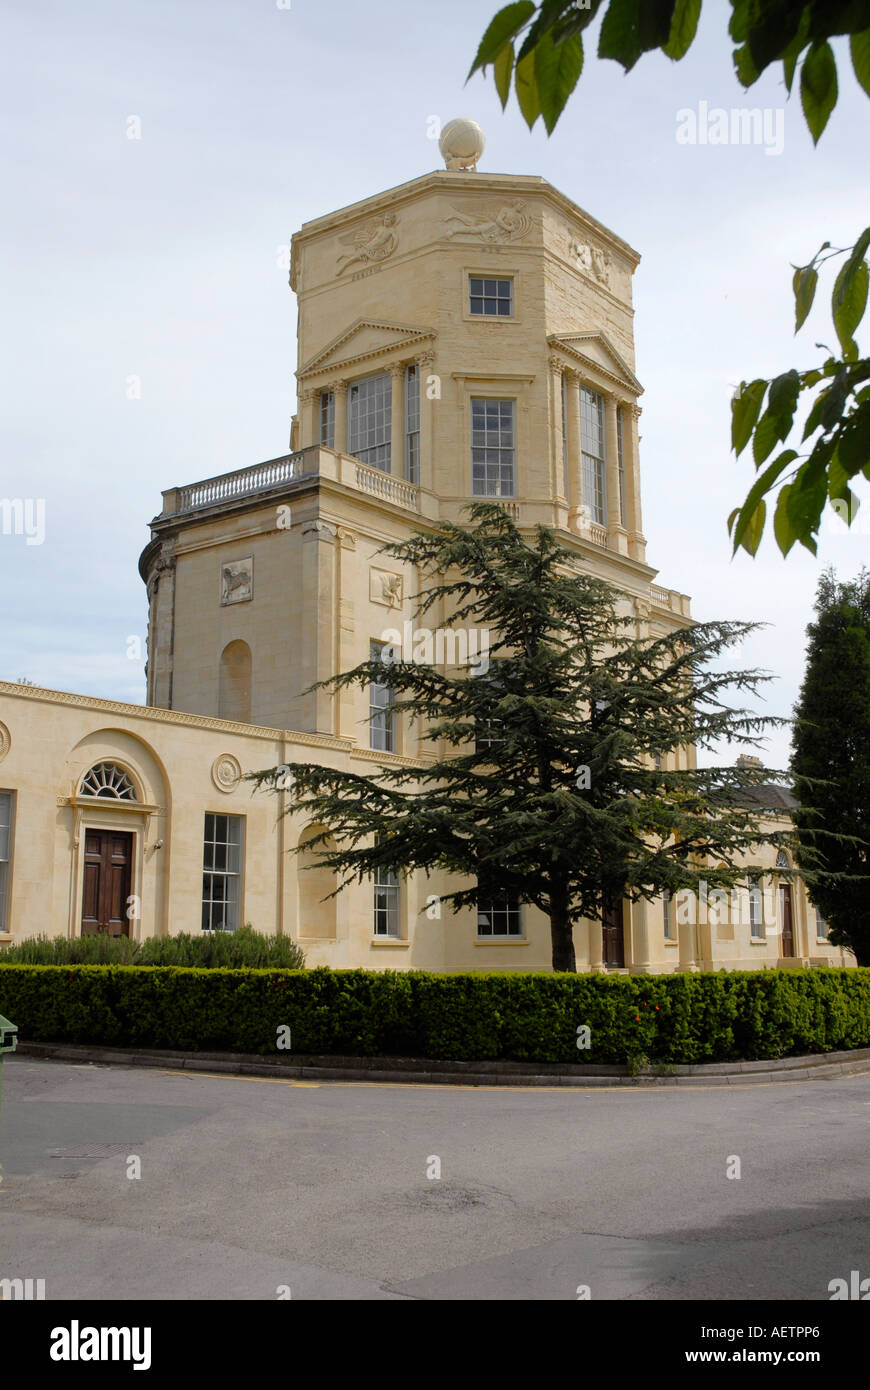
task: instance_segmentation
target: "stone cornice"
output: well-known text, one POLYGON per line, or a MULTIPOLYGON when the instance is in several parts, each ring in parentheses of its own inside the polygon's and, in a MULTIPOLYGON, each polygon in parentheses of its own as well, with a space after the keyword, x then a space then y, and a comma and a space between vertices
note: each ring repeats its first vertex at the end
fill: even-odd
POLYGON ((258 726, 166 709, 160 707, 139 705, 39 687, 21 686, 10 682, 0 681, 0 694, 40 703, 69 706, 99 713, 115 714, 151 722, 238 734, 257 739, 353 752, 356 746, 352 740, 328 735, 258 726))
POLYGON ((388 753, 384 751, 355 747, 350 752, 351 759, 377 763, 387 767, 416 767, 423 768, 430 765, 432 759, 428 759, 388 753))
POLYGON ((472 173, 460 171, 435 170, 429 173, 303 224, 291 239, 294 252, 300 242, 327 232, 345 228, 351 220, 370 216, 416 198, 426 192, 437 190, 457 194, 461 193, 542 196, 559 209, 562 214, 586 229, 594 231, 604 243, 628 261, 634 270, 641 258, 636 250, 567 197, 541 176, 497 173, 472 173))

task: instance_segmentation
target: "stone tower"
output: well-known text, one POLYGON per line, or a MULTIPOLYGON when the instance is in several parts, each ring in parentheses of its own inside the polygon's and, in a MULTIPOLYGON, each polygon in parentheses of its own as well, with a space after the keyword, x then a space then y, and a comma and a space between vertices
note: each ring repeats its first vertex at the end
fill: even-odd
MULTIPOLYGON (((620 588, 640 624, 659 630, 684 623, 689 600, 654 584, 642 530, 637 424, 641 387, 634 373, 632 276, 640 258, 630 246, 540 177, 450 168, 433 172, 302 225, 292 240, 290 283, 298 298, 298 404, 288 456, 168 491, 139 566, 150 596, 148 704, 278 728, 330 735, 368 746, 367 708, 361 698, 302 693, 315 682, 368 658, 370 641, 413 615, 414 577, 378 553, 381 547, 440 517, 460 522, 471 500, 497 499, 523 528, 541 522, 556 529, 588 569, 620 588)), ((396 753, 416 752, 407 741, 396 753)))

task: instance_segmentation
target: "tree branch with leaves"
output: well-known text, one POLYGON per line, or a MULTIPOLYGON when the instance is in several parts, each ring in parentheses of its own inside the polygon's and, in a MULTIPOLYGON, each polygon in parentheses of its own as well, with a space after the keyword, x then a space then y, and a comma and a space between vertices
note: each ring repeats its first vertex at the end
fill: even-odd
MULTIPOLYGON (((779 488, 773 530, 784 556, 797 541, 814 553, 821 515, 827 500, 850 525, 859 504, 849 484, 860 474, 870 478, 870 429, 868 425, 870 361, 859 357, 853 336, 866 307, 868 229, 845 254, 849 254, 833 290, 833 317, 842 352, 803 372, 793 368, 771 379, 741 383, 733 405, 732 442, 738 456, 752 437, 756 469, 789 434, 801 394, 824 382, 811 410, 803 440, 821 430, 808 457, 788 448, 768 465, 728 521, 735 547, 756 554, 768 519, 767 494, 779 488)), ((580 79, 584 65, 584 33, 600 14, 597 57, 617 61, 628 73, 645 53, 658 50, 675 62, 684 59, 695 40, 702 0, 517 0, 495 14, 480 43, 468 76, 491 67, 503 109, 513 87, 521 113, 531 129, 540 118, 551 135, 580 79)), ((814 142, 818 144, 839 96, 836 58, 830 39, 848 35, 852 68, 859 85, 870 96, 870 0, 731 0, 730 35, 735 76, 746 90, 774 63, 781 62, 786 90, 791 94, 798 66, 801 107, 814 142)), ((810 264, 796 269, 794 278, 798 330, 810 310, 827 241, 810 264)))

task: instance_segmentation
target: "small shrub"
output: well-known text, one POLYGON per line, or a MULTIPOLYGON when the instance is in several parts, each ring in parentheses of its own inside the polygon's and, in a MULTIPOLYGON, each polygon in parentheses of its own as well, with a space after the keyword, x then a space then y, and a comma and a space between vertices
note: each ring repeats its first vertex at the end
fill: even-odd
POLYGON ((262 936, 247 924, 236 932, 191 934, 183 933, 169 937, 150 937, 141 942, 100 934, 73 938, 38 936, 0 950, 0 964, 65 965, 110 964, 152 966, 184 966, 196 968, 262 969, 267 968, 303 969, 304 953, 292 939, 284 936, 262 936))

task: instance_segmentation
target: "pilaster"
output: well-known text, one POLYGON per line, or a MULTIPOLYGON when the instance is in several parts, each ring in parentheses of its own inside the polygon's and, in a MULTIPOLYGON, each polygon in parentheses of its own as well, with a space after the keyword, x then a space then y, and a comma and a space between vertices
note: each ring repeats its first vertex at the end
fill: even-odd
POLYGON ((342 380, 331 383, 328 389, 332 391, 334 396, 335 430, 335 436, 334 449, 340 453, 348 454, 347 401, 348 382, 342 380))
POLYGON ((391 464, 390 471, 394 477, 403 478, 405 474, 404 454, 405 434, 404 400, 405 364, 392 364, 390 368, 391 386, 391 464))

